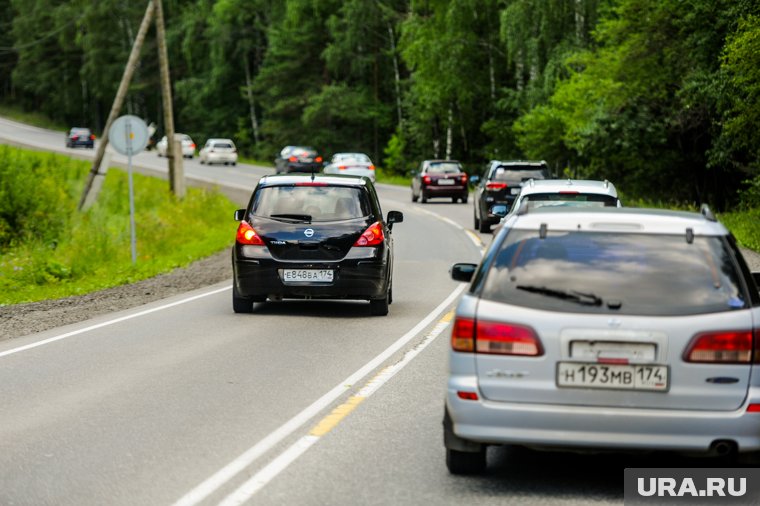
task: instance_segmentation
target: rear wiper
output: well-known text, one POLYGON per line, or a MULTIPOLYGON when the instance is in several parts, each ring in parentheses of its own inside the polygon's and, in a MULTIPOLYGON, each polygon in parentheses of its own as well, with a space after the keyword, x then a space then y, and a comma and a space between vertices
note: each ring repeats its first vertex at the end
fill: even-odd
POLYGON ((519 285, 515 288, 533 293, 554 297, 573 302, 583 305, 598 306, 602 305, 602 299, 599 297, 591 293, 585 293, 571 290, 567 291, 560 290, 544 287, 525 285, 519 285))
POLYGON ((300 222, 311 223, 312 221, 312 216, 307 214, 274 214, 269 216, 270 218, 291 220, 296 222, 300 222))

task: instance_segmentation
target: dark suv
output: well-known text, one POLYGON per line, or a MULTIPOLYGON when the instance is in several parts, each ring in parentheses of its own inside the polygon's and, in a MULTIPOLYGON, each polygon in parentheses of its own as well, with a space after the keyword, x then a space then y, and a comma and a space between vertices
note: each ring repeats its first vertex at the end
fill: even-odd
POLYGON ((267 175, 259 180, 247 208, 236 211, 234 218, 240 222, 232 252, 233 278, 233 308, 236 313, 252 312, 254 302, 287 298, 314 299, 352 299, 369 301, 371 315, 387 315, 392 298, 393 246, 391 231, 393 224, 403 221, 403 213, 391 210, 384 220, 375 188, 367 177, 315 174, 267 175))
POLYGON ((551 177, 549 167, 545 161, 491 161, 487 167, 482 179, 473 177, 473 182, 479 183, 475 190, 474 223, 474 228, 484 233, 490 232, 490 227, 500 221, 500 217, 489 212, 495 204, 505 204, 509 210, 521 190, 522 183, 531 179, 547 179, 551 177))
POLYGON ((71 128, 66 138, 66 147, 72 148, 81 147, 92 149, 94 148, 95 135, 87 128, 75 127, 71 128))
POLYGON ((306 146, 285 146, 275 159, 276 173, 304 172, 307 173, 318 172, 322 170, 323 166, 323 159, 314 148, 306 146))
POLYGON ((420 165, 419 170, 414 173, 411 184, 412 196, 412 201, 426 203, 428 199, 437 197, 450 198, 455 203, 459 200, 466 204, 468 200, 468 177, 457 160, 425 160, 420 165))

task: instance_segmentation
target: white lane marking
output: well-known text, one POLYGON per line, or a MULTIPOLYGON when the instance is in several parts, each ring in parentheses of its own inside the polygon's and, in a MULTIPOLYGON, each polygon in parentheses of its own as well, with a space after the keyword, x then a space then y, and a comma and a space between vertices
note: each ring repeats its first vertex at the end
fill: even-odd
POLYGON ((303 410, 222 468, 179 499, 173 506, 189 506, 198 504, 205 499, 272 448, 294 432, 341 396, 356 383, 361 380, 406 344, 433 321, 442 312, 458 298, 467 285, 462 283, 442 302, 422 320, 410 330, 373 359, 303 410))
MULTIPOLYGON (((264 487, 295 461, 321 438, 325 434, 317 436, 313 432, 302 437, 219 503, 219 506, 237 506, 243 504, 264 487)), ((453 315, 453 311, 440 320, 436 325, 425 337, 422 341, 413 348, 405 353, 400 361, 386 368, 368 382, 364 386, 354 397, 366 399, 376 392, 394 376, 406 366, 442 333, 450 325, 453 315)))
POLYGON ((161 306, 125 316, 66 333, 33 343, 5 351, 0 353, 0 357, 3 357, 55 342, 87 332, 135 318, 183 304, 205 297, 229 290, 230 290, 232 285, 217 289, 167 304, 161 306))

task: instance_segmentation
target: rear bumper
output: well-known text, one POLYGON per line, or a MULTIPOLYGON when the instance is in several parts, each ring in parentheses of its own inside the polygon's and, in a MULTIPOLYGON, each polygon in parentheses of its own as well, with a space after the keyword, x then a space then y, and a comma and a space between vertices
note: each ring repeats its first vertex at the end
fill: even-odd
POLYGON ((243 259, 234 246, 233 251, 233 280, 237 293, 243 297, 259 298, 259 297, 341 299, 369 300, 383 298, 387 292, 391 265, 384 254, 374 259, 346 259, 336 262, 283 262, 272 259, 243 259), (333 283, 284 284, 281 278, 281 269, 330 269, 334 271, 333 283))
MULTIPOLYGON (((456 391, 477 391, 477 379, 461 377, 449 380, 446 402, 453 424, 453 432, 464 440, 488 444, 513 444, 542 447, 576 449, 633 450, 651 450, 707 452, 716 440, 729 440, 735 442, 740 452, 760 450, 760 413, 746 413, 746 405, 735 411, 710 411, 619 408, 496 402, 485 400, 472 401, 460 399, 456 391)), ((760 392, 755 392, 750 398, 760 399, 760 392)))
POLYGON ((320 172, 323 166, 319 163, 290 163, 285 167, 285 172, 291 173, 296 172, 304 172, 308 173, 315 172, 320 172))
POLYGON ((468 195, 468 187, 464 186, 426 186, 421 188, 421 191, 425 193, 428 198, 445 197, 462 197, 468 195))
POLYGON ((207 153, 205 156, 206 161, 210 163, 236 163, 238 158, 237 153, 207 153))

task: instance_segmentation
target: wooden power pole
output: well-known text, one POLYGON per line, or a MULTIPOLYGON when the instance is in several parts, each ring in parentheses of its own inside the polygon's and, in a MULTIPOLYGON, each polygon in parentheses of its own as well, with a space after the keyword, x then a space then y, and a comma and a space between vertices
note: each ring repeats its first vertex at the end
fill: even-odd
POLYGON ((137 34, 120 83, 100 140, 93 164, 85 184, 78 208, 82 210, 88 195, 92 188, 94 180, 99 171, 108 141, 108 135, 110 127, 119 114, 127 93, 128 87, 138 62, 140 52, 146 35, 153 17, 154 10, 154 6, 153 2, 149 2, 137 34))
POLYGON ((164 19, 161 0, 152 0, 156 11, 156 29, 159 61, 160 65, 160 77, 162 90, 164 125, 167 138, 167 155, 169 166, 169 176, 170 190, 179 198, 183 198, 185 194, 183 163, 183 155, 180 142, 176 141, 173 116, 173 107, 167 47, 166 42, 164 19))

